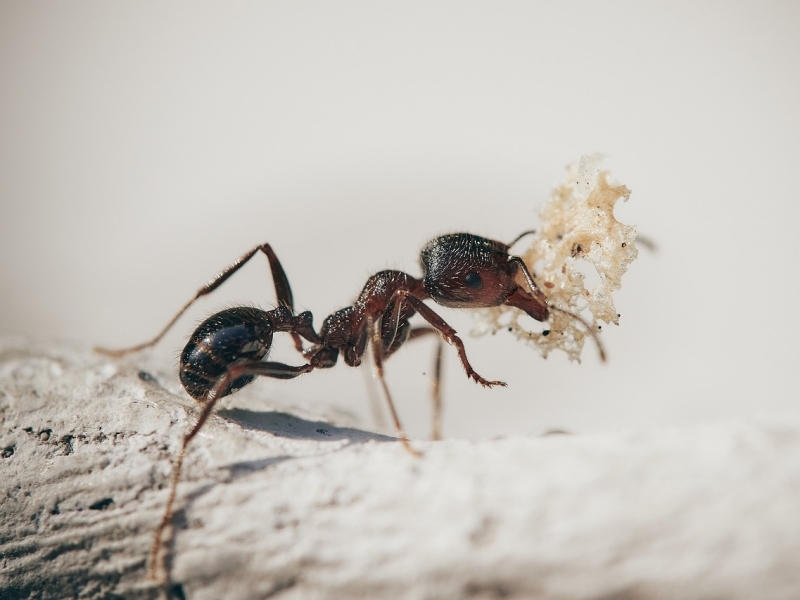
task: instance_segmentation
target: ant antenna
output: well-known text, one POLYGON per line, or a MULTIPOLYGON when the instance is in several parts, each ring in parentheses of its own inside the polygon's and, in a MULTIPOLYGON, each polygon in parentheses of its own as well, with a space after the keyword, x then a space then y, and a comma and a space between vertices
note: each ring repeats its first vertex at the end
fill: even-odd
POLYGON ((569 316, 581 323, 584 327, 589 335, 591 335, 596 344, 597 345, 601 361, 606 363, 606 354, 603 346, 594 328, 583 318, 579 315, 555 306, 548 302, 548 308, 553 311, 559 312, 569 316))
MULTIPOLYGON (((579 315, 555 306, 549 301, 546 302, 549 309, 569 316, 582 324, 586 330, 588 334, 590 334, 597 345, 602 363, 606 361, 606 356, 604 348, 594 328, 583 318, 579 315)), ((529 286, 532 292, 541 294, 542 293, 535 283, 531 274, 521 257, 515 256, 510 256, 509 261, 517 264, 521 270, 525 279, 529 286)))
POLYGON ((509 248, 513 246, 518 242, 524 237, 528 235, 532 235, 536 233, 536 231, 534 230, 526 230, 521 233, 510 243, 508 245, 509 248))
POLYGON ((656 243, 649 237, 637 234, 635 238, 635 242, 641 245, 651 252, 656 254, 658 251, 658 247, 656 243))

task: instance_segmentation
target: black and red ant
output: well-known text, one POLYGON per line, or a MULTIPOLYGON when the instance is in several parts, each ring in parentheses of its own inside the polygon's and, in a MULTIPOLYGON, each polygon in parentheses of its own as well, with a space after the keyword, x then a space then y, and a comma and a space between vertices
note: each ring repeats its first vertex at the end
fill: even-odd
POLYGON ((116 357, 152 346, 157 343, 192 304, 218 287, 258 252, 264 253, 270 264, 278 302, 278 308, 267 311, 249 307, 228 308, 209 317, 195 331, 180 356, 180 381, 189 395, 204 405, 196 423, 186 435, 173 467, 171 487, 164 515, 155 535, 150 555, 150 574, 155 577, 164 529, 171 521, 176 489, 188 445, 201 429, 219 399, 245 386, 259 376, 287 379, 318 369, 334 367, 340 354, 347 366, 359 366, 368 347, 372 357, 375 375, 381 385, 400 441, 409 452, 416 455, 403 430, 383 374, 383 362, 409 340, 426 334, 437 334, 456 349, 463 368, 471 379, 484 386, 506 386, 504 382, 485 379, 474 370, 467 357, 463 342, 454 329, 423 301, 429 299, 450 308, 479 308, 506 305, 519 308, 537 321, 545 322, 552 311, 563 312, 580 321, 594 338, 604 360, 604 352, 595 331, 580 317, 550 304, 520 257, 509 254, 510 247, 523 236, 508 244, 466 233, 439 236, 426 244, 421 253, 422 280, 397 270, 382 270, 370 277, 353 305, 337 311, 326 318, 318 334, 314 331, 311 312, 294 313, 291 288, 280 262, 269 244, 258 246, 227 267, 200 289, 195 295, 152 340, 131 348, 120 350, 97 349, 102 353, 116 357), (286 332, 293 336, 295 347, 308 362, 299 366, 266 361, 275 332, 286 332), (412 328, 409 319, 417 313, 426 321, 427 326, 412 328), (526 285, 520 285, 516 279, 521 273, 526 285), (303 348, 303 338, 312 345, 303 348))

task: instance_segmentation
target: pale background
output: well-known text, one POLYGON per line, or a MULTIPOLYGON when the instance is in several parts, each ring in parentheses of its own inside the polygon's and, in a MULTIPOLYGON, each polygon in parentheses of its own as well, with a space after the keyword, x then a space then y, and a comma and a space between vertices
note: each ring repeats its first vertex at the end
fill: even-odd
MULTIPOLYGON (((213 274, 259 242, 271 241, 289 274, 298 308, 313 310, 318 325, 332 311, 351 303, 370 273, 389 266, 418 274, 418 248, 439 233, 462 230, 506 240, 535 225, 535 209, 563 177, 563 167, 584 153, 603 152, 616 178, 634 191, 618 214, 660 245, 657 255, 642 252, 616 298, 622 326, 603 328, 610 362, 603 366, 589 347, 581 367, 555 355, 546 361, 507 335, 465 340, 470 358, 481 375, 508 381, 507 390, 484 390, 465 379, 452 351, 447 353, 445 434, 476 438, 561 428, 577 431, 674 426, 764 413, 800 415, 798 385, 798 166, 800 162, 800 6, 795 2, 640 3, 426 2, 25 3, 3 1, 0 12, 0 334, 74 340, 89 345, 127 346, 147 339, 213 274)), ((371 427, 363 374, 342 365, 292 382, 260 381, 251 392, 268 400, 334 407, 354 413, 371 427)), ((410 434, 425 436, 428 430, 427 376, 432 344, 421 341, 405 348, 387 364, 389 381, 410 434)), ((214 309, 241 301, 268 307, 275 300, 265 261, 260 257, 197 307, 156 350, 172 362, 197 321, 214 309)), ((471 319, 455 311, 438 310, 465 334, 471 319)), ((299 358, 283 343, 272 358, 297 363, 299 358)))

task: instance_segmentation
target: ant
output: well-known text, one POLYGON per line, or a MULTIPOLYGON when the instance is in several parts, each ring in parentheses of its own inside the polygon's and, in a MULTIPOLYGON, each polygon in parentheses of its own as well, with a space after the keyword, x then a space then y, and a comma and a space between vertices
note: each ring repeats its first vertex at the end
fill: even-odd
MULTIPOLYGON (((444 235, 431 240, 421 251, 422 280, 398 270, 382 270, 369 278, 354 304, 333 313, 325 319, 318 334, 314 330, 310 311, 295 315, 290 285, 280 262, 269 243, 261 245, 245 254, 214 277, 195 294, 153 339, 140 345, 121 350, 96 349, 101 353, 116 357, 154 346, 195 301, 213 291, 259 252, 265 254, 270 265, 278 302, 278 308, 267 311, 249 307, 229 308, 213 315, 200 324, 190 338, 180 357, 179 379, 187 393, 204 405, 197 422, 185 436, 173 466, 170 491, 165 509, 150 550, 150 576, 155 579, 164 531, 171 521, 177 486, 188 445, 205 423, 219 399, 240 389, 259 376, 289 379, 314 370, 334 367, 340 354, 348 366, 360 366, 368 346, 372 356, 375 377, 379 380, 400 442, 413 456, 421 455, 410 444, 403 430, 384 376, 383 363, 407 341, 425 335, 436 334, 455 348, 468 377, 485 387, 506 386, 504 382, 485 379, 474 370, 467 357, 463 342, 454 329, 423 301, 429 299, 449 308, 476 308, 507 305, 520 309, 537 321, 545 322, 552 311, 562 312, 581 322, 594 338, 603 361, 606 355, 596 333, 581 317, 550 304, 520 257, 509 254, 510 247, 530 232, 525 232, 509 244, 466 233, 444 235), (295 348, 308 361, 300 367, 266 360, 275 332, 287 332, 293 337, 295 348), (417 313, 426 321, 427 326, 412 328, 409 319, 417 313), (521 272, 527 288, 516 282, 521 272), (304 349, 303 339, 312 344, 304 349)), ((434 405, 438 402, 439 353, 437 353, 434 387, 434 405)))

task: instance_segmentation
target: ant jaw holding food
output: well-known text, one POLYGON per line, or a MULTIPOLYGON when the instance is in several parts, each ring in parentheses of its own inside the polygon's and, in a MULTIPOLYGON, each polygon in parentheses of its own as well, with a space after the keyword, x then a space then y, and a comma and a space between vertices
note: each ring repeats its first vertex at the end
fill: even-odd
POLYGON ((536 320, 543 322, 549 318, 551 311, 556 311, 569 316, 583 325, 588 335, 592 337, 598 348, 601 362, 606 362, 606 356, 604 348, 600 340, 596 329, 578 314, 554 306, 547 298, 535 283, 531 274, 522 258, 518 256, 509 256, 508 260, 521 272, 529 287, 530 293, 518 286, 506 299, 503 304, 519 308, 536 320))
POLYGON ((533 294, 518 287, 506 299, 504 304, 518 308, 537 321, 542 322, 546 321, 549 317, 550 313, 546 298, 538 289, 533 290, 533 294))
POLYGON ((596 328, 579 315, 557 307, 549 303, 543 293, 536 288, 532 294, 518 287, 506 300, 504 304, 520 309, 534 319, 540 322, 548 321, 552 312, 558 312, 566 315, 579 322, 585 329, 587 334, 591 336, 597 346, 601 362, 606 362, 606 355, 604 347, 599 338, 596 328))

